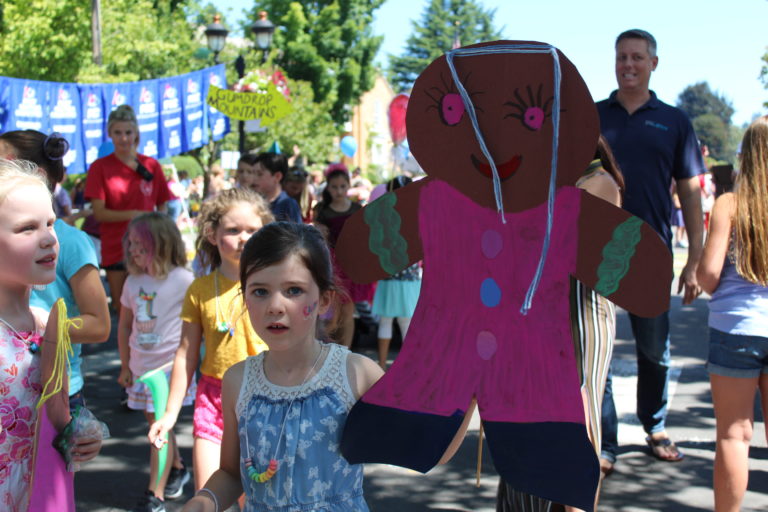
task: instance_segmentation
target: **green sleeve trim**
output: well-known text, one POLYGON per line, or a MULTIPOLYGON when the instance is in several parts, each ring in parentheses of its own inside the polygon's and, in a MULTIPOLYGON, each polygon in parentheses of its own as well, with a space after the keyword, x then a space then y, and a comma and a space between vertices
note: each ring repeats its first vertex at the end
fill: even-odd
POLYGON ((594 289, 606 298, 618 289, 621 279, 628 273, 630 261, 641 238, 642 219, 633 216, 617 226, 613 232, 611 240, 605 245, 602 251, 603 258, 597 270, 598 281, 594 289))
POLYGON ((400 234, 401 218, 395 207, 398 198, 395 193, 390 192, 382 196, 364 208, 364 219, 370 230, 369 241, 369 248, 372 253, 378 256, 381 268, 390 274, 394 274, 408 266, 407 242, 400 234))

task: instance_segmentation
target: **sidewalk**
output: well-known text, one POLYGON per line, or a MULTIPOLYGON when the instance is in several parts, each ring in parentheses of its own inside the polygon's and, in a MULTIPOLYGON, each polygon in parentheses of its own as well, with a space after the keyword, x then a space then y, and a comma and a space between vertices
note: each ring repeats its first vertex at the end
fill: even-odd
MULTIPOLYGON (((617 339, 614 354, 614 388, 620 420, 620 456, 614 474, 604 482, 599 511, 639 512, 654 511, 687 512, 712 510, 711 474, 714 455, 714 422, 707 374, 704 367, 707 350, 707 298, 702 298, 683 308, 679 296, 673 296, 671 313, 673 372, 668 432, 685 452, 687 458, 679 463, 664 463, 652 458, 644 442, 645 435, 634 417, 635 359, 628 318, 624 312, 619 312, 617 339)), ((148 458, 147 425, 141 413, 124 411, 119 404, 120 391, 116 381, 120 366, 114 334, 106 344, 85 347, 86 395, 90 406, 98 417, 109 424, 113 437, 105 442, 101 455, 76 476, 77 511, 100 512, 129 510, 144 490, 148 479, 148 458)), ((475 486, 479 422, 474 421, 462 446, 451 462, 424 475, 403 468, 374 464, 366 466, 365 496, 372 510, 378 512, 438 511, 443 512, 473 511, 490 512, 495 511, 495 493, 498 480, 488 450, 484 447, 480 488, 475 486)), ((750 487, 743 510, 749 512, 768 510, 768 451, 760 410, 756 407, 756 420, 751 460, 750 487)), ((177 433, 183 456, 191 466, 191 407, 181 416, 177 433)), ((167 511, 177 511, 192 494, 191 483, 183 499, 167 503, 167 511)), ((675 256, 676 276, 684 262, 685 252, 678 249, 675 256)), ((373 356, 373 350, 363 351, 373 356)))

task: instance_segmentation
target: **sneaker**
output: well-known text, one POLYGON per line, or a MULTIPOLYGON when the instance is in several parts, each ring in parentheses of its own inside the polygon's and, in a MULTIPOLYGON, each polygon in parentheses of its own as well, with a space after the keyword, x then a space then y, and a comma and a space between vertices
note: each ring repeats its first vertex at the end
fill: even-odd
POLYGON ((156 497, 152 491, 147 490, 139 500, 138 504, 132 510, 132 512, 165 512, 166 509, 163 501, 156 497))
POLYGON ((182 461, 182 468, 172 467, 170 471, 169 476, 164 491, 165 498, 171 500, 179 498, 183 494, 186 483, 190 481, 190 474, 182 461))

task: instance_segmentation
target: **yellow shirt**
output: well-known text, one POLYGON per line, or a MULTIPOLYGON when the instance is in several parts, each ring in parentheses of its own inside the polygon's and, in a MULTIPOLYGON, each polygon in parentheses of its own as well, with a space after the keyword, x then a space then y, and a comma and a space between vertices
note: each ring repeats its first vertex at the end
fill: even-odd
POLYGON ((180 316, 184 321, 201 325, 205 347, 205 353, 201 366, 201 374, 221 379, 228 368, 250 356, 255 355, 267 349, 266 345, 258 336, 253 329, 241 295, 239 283, 226 278, 216 270, 208 275, 195 279, 188 288, 180 316), (234 327, 233 335, 225 327, 222 323, 234 327), (216 281, 218 281, 218 308, 216 297, 216 281), (225 332, 219 331, 219 325, 225 332))

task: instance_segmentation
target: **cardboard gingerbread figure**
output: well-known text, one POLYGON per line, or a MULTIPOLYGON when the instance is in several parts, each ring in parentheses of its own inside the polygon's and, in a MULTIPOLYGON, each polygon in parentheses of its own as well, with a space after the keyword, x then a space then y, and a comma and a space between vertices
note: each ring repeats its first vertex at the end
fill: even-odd
POLYGON ((381 462, 427 471, 437 463, 455 435, 473 398, 477 402, 496 470, 514 489, 591 511, 599 474, 597 459, 587 435, 569 315, 569 277, 573 276, 624 308, 640 316, 655 316, 668 309, 672 254, 651 227, 622 210, 573 186, 594 156, 599 132, 597 113, 589 91, 573 64, 553 46, 532 42, 497 41, 453 50, 429 65, 416 81, 406 113, 409 147, 429 177, 378 198, 348 221, 337 246, 338 259, 352 279, 365 283, 386 277, 419 260, 425 261, 421 295, 403 348, 391 369, 353 407, 346 422, 341 450, 350 463, 381 462))

